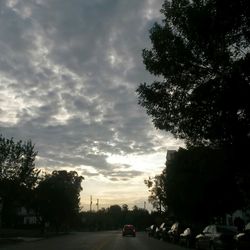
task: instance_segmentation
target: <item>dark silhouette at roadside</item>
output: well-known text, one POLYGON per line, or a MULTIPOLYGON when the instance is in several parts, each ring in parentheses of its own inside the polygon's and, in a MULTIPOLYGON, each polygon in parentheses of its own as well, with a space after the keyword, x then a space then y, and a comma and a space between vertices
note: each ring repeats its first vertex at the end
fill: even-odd
POLYGON ((54 171, 50 174, 46 174, 39 182, 38 185, 34 191, 35 198, 34 202, 34 206, 39 217, 41 221, 43 231, 49 227, 57 232, 60 231, 68 231, 70 227, 75 225, 77 222, 80 210, 80 199, 81 183, 84 177, 78 176, 77 172, 73 171, 64 171, 54 171))
MULTIPOLYGON (((0 229, 16 229, 12 232, 15 236, 16 232, 20 233, 19 229, 34 229, 38 232, 44 234, 50 231, 67 231, 71 228, 79 225, 80 217, 80 199, 81 183, 84 178, 80 176, 74 171, 54 171, 50 173, 41 174, 39 170, 35 168, 35 159, 37 154, 31 141, 24 142, 20 141, 15 142, 13 139, 7 139, 0 135, 0 196, 1 200, 0 213, 0 229)), ((1 230, 0 235, 4 235, 6 231, 1 230)), ((31 232, 32 236, 37 233, 31 232)), ((26 234, 24 231, 22 234, 26 234)))
POLYGON ((234 220, 234 225, 237 229, 239 233, 243 232, 245 227, 245 223, 244 223, 243 219, 239 218, 241 217, 236 217, 234 220))
MULTIPOLYGON (((156 128, 172 133, 175 137, 183 140, 186 145, 185 149, 179 149, 171 160, 167 162, 166 167, 161 174, 145 181, 150 193, 149 199, 155 208, 168 214, 185 223, 211 223, 214 217, 220 218, 220 224, 226 218, 226 214, 232 214, 237 210, 245 211, 250 209, 250 160, 249 156, 250 148, 250 49, 250 10, 248 1, 237 1, 233 0, 223 1, 199 1, 165 0, 162 6, 161 12, 163 16, 162 22, 155 23, 150 30, 151 47, 143 49, 142 55, 146 70, 154 76, 155 80, 149 83, 141 83, 137 90, 140 105, 144 107, 150 116, 156 128)), ((238 230, 242 230, 242 225, 238 224, 238 230)))
POLYGON ((80 229, 87 231, 110 230, 121 230, 122 227, 127 224, 131 224, 135 226, 137 231, 140 230, 145 230, 148 224, 152 223, 154 219, 153 214, 150 214, 147 210, 139 208, 135 206, 132 210, 129 210, 127 205, 125 203, 122 207, 118 205, 113 205, 106 209, 104 208, 98 211, 81 212, 81 222, 80 229))
POLYGON ((17 227, 20 223, 20 219, 17 214, 18 209, 23 206, 30 208, 32 205, 33 191, 37 183, 39 174, 39 170, 35 168, 35 158, 37 154, 31 141, 24 142, 20 141, 15 142, 11 137, 11 139, 7 139, 0 135, 0 189, 1 205, 2 207, 0 215, 1 217, 0 223, 1 222, 0 228, 3 227, 17 227))

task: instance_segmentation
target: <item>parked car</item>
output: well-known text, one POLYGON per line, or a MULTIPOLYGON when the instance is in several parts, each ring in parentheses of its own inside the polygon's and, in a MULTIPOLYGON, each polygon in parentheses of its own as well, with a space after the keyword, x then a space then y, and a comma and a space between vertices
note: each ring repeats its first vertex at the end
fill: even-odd
POLYGON ((148 235, 151 229, 151 226, 147 227, 145 230, 147 233, 148 235))
POLYGON ((180 234, 183 232, 186 227, 182 224, 178 222, 175 222, 171 227, 169 231, 168 232, 168 237, 169 241, 174 243, 178 243, 180 238, 180 234))
POLYGON ((198 234, 196 237, 196 244, 195 242, 196 249, 210 249, 210 250, 214 249, 218 249, 229 250, 234 248, 234 237, 237 232, 237 228, 235 227, 224 225, 209 225, 204 229, 202 233, 198 234))
POLYGON ((148 228, 145 230, 148 232, 148 236, 150 237, 154 237, 157 226, 153 224, 154 225, 152 225, 148 228))
POLYGON ((250 223, 248 223, 245 227, 244 231, 240 233, 238 233, 235 237, 235 250, 249 250, 250 248, 250 223))
POLYGON ((194 243, 193 245, 194 239, 193 234, 190 227, 186 228, 183 232, 183 233, 180 234, 180 238, 179 239, 180 245, 182 245, 188 248, 194 245, 194 243))
POLYGON ((160 233, 160 228, 158 227, 156 227, 155 232, 153 237, 157 239, 160 239, 161 238, 160 233))
POLYGON ((180 235, 179 241, 180 245, 182 245, 188 248, 193 248, 195 246, 195 242, 196 236, 200 231, 200 226, 198 225, 191 225, 193 226, 188 226, 180 235))
POLYGON ((164 222, 160 225, 159 230, 159 235, 160 239, 167 241, 168 239, 168 232, 170 229, 171 227, 166 223, 164 222))
POLYGON ((165 223, 162 223, 160 226, 155 228, 155 230, 154 237, 158 239, 162 239, 162 234, 164 230, 164 227, 165 223))
POLYGON ((127 236, 129 235, 135 237, 136 235, 136 231, 134 226, 129 224, 130 225, 124 225, 122 232, 122 236, 127 236))

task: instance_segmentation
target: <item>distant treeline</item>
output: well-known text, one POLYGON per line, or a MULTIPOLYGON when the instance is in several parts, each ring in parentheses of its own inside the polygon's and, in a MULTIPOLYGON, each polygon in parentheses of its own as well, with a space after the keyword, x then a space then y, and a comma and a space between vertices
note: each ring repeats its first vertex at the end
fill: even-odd
POLYGON ((113 205, 106 209, 102 208, 102 209, 96 212, 90 212, 92 211, 84 212, 80 212, 81 220, 81 230, 95 230, 93 231, 101 230, 116 230, 122 228, 126 224, 133 224, 137 230, 145 230, 145 228, 154 223, 155 223, 158 213, 149 213, 149 210, 139 208, 135 205, 132 210, 128 210, 128 207, 125 203, 122 207, 118 205, 113 205))
POLYGON ((31 141, 24 142, 11 139, 7 139, 0 135, 0 228, 35 228, 40 229, 42 233, 49 231, 66 231, 71 229, 82 230, 114 230, 119 229, 125 224, 134 224, 137 230, 143 230, 148 226, 159 220, 159 213, 150 213, 145 209, 141 209, 136 206, 131 210, 128 209, 128 205, 124 204, 123 206, 113 205, 106 209, 102 208, 101 210, 94 212, 82 212, 80 209, 80 191, 82 190, 81 183, 84 178, 80 176, 74 171, 54 171, 51 173, 41 173, 35 166, 35 159, 37 154, 31 141))

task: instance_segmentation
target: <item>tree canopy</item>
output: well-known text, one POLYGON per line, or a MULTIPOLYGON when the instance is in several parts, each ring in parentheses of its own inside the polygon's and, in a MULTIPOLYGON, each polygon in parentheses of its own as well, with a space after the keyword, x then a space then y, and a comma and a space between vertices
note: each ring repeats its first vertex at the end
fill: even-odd
POLYGON ((62 227, 67 227, 71 225, 74 221, 80 210, 80 205, 79 207, 80 199, 81 184, 83 177, 78 175, 76 171, 69 171, 61 170, 59 171, 54 171, 50 174, 46 174, 39 183, 36 189, 35 193, 37 198, 36 203, 38 213, 42 218, 43 222, 47 221, 57 230, 62 227))
POLYGON ((178 216, 192 219, 218 215, 244 205, 250 204, 250 188, 249 184, 250 172, 249 166, 250 136, 250 12, 250 2, 246 0, 165 0, 161 10, 163 17, 162 22, 155 23, 150 32, 151 48, 143 50, 142 56, 146 68, 155 78, 154 82, 140 84, 137 90, 140 105, 146 108, 147 112, 152 118, 153 122, 157 128, 171 132, 175 137, 184 139, 187 145, 187 150, 181 150, 158 178, 163 179, 162 184, 150 181, 146 183, 151 189, 151 201, 158 203, 160 195, 164 195, 167 208, 178 216), (202 209, 204 202, 208 205, 202 209))
POLYGON ((72 225, 79 219, 80 207, 80 192, 82 189, 81 184, 83 177, 78 175, 76 171, 68 171, 62 170, 49 173, 41 174, 39 169, 35 168, 35 159, 37 154, 31 141, 24 142, 20 140, 16 142, 12 139, 7 139, 0 135, 0 195, 3 205, 2 211, 1 215, 3 219, 3 227, 12 227, 23 226, 22 215, 18 212, 22 207, 28 211, 32 210, 36 212, 37 219, 43 226, 46 221, 50 223, 51 229, 65 229, 72 225))
POLYGON ((34 146, 31 141, 24 142, 20 141, 15 142, 12 137, 11 139, 7 139, 0 135, 0 182, 7 181, 15 181, 20 185, 25 186, 30 188, 34 187, 35 183, 36 183, 39 172, 39 170, 35 168, 35 158, 38 153, 34 150, 34 146))
POLYGON ((250 18, 250 5, 248 0, 165 0, 161 11, 164 16, 162 23, 157 23, 150 29, 150 37, 152 44, 152 49, 143 49, 143 59, 147 70, 158 78, 152 84, 142 83, 137 90, 139 97, 139 103, 146 108, 147 112, 151 116, 156 127, 172 132, 175 136, 186 140, 189 145, 240 145, 244 147, 249 147, 250 121, 250 18))
POLYGON ((205 147, 203 147, 186 149, 180 148, 173 159, 166 162, 167 174, 165 180, 165 189, 168 190, 166 200, 168 207, 168 212, 175 215, 177 218, 186 220, 189 222, 207 222, 215 216, 223 216, 224 214, 233 212, 244 205, 243 198, 239 190, 235 181, 233 172, 229 171, 227 165, 228 165, 227 158, 224 151, 205 147))
POLYGON ((244 195, 238 187, 238 185, 235 181, 234 171, 228 168, 228 161, 227 152, 221 149, 214 149, 207 147, 191 147, 187 149, 181 148, 177 151, 172 159, 166 162, 166 166, 160 175, 150 179, 145 182, 150 189, 151 194, 149 200, 158 211, 160 205, 165 209, 161 210, 170 218, 172 217, 187 223, 209 223, 215 217, 219 217, 243 207, 247 204, 244 195))
POLYGON ((37 154, 31 141, 24 142, 20 140, 20 141, 15 142, 12 137, 11 139, 7 139, 0 135, 0 197, 2 198, 3 206, 2 210, 3 226, 15 226, 17 222, 16 218, 17 214, 16 212, 18 207, 24 206, 29 207, 31 202, 31 193, 37 183, 38 177, 40 171, 35 168, 35 158, 37 154))
POLYGON ((118 229, 122 228, 125 224, 133 224, 136 228, 136 230, 145 230, 146 227, 154 223, 154 217, 145 209, 139 208, 135 205, 132 210, 129 210, 127 204, 123 204, 121 208, 119 205, 112 205, 106 209, 102 208, 101 210, 95 211, 81 212, 82 220, 82 229, 89 230, 109 230, 118 229))
POLYGON ((148 189, 150 193, 148 200, 153 206, 153 208, 154 208, 161 213, 167 211, 167 198, 166 196, 167 192, 165 183, 166 179, 166 169, 164 169, 164 170, 160 175, 156 175, 154 178, 150 177, 149 178, 148 180, 144 180, 144 182, 148 188, 148 189))

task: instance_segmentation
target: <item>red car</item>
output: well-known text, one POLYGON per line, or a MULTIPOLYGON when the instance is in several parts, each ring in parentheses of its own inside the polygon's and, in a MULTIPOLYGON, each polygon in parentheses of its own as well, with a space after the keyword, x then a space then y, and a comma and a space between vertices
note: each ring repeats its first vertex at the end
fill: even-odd
POLYGON ((126 236, 129 235, 135 237, 136 235, 135 227, 134 226, 129 224, 130 225, 124 225, 122 232, 122 236, 126 236))

